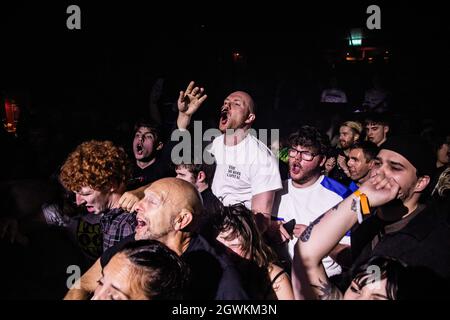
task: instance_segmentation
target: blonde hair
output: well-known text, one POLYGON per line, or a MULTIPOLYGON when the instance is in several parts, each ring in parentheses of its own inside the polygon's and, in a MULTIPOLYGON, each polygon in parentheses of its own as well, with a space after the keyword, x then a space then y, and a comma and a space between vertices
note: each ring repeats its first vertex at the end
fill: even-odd
POLYGON ((360 135, 361 135, 362 131, 362 124, 360 122, 352 121, 346 121, 340 126, 346 126, 350 128, 356 133, 360 135))

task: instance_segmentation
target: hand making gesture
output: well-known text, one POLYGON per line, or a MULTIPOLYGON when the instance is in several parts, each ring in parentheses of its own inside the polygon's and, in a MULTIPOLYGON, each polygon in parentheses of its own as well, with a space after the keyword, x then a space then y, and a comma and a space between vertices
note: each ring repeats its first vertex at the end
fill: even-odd
POLYGON ((180 91, 179 97, 177 103, 179 112, 177 121, 177 125, 179 129, 186 129, 190 122, 192 116, 198 109, 206 99, 208 97, 204 93, 204 88, 194 87, 195 85, 194 81, 191 81, 185 91, 180 91))

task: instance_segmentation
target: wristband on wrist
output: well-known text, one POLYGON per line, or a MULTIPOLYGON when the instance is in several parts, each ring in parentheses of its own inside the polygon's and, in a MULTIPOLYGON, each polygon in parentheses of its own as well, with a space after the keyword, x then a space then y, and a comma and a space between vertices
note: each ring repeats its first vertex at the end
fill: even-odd
POLYGON ((357 214, 359 224, 360 223, 362 223, 364 214, 365 215, 370 215, 370 208, 368 199, 366 195, 358 190, 357 190, 352 194, 356 196, 356 200, 357 202, 355 210, 357 214))

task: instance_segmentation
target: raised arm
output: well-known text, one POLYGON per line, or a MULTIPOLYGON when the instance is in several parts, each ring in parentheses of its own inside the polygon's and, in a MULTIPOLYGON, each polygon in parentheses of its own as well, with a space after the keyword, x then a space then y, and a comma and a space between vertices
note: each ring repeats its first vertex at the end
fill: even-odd
POLYGON ((179 97, 177 102, 179 113, 178 112, 177 125, 178 129, 187 129, 190 123, 192 115, 194 114, 207 98, 207 95, 204 94, 204 88, 195 87, 195 82, 191 81, 185 91, 180 91, 179 97))
POLYGON ((83 274, 81 278, 77 281, 75 283, 69 290, 65 296, 63 300, 87 300, 89 297, 95 290, 97 286, 97 282, 101 277, 101 272, 102 268, 101 266, 100 259, 97 259, 90 269, 83 274))
MULTIPOLYGON (((311 298, 311 293, 315 298, 324 299, 339 299, 342 294, 335 288, 329 282, 323 267, 321 261, 337 245, 339 241, 345 234, 357 221, 357 197, 353 194, 321 216, 309 225, 302 234, 296 244, 294 252, 294 257, 292 273, 294 293, 297 298, 302 297, 311 298)), ((384 204, 396 198, 399 190, 398 184, 392 179, 387 179, 381 176, 374 176, 363 184, 359 190, 362 193, 366 194, 372 207, 376 207, 384 204)))

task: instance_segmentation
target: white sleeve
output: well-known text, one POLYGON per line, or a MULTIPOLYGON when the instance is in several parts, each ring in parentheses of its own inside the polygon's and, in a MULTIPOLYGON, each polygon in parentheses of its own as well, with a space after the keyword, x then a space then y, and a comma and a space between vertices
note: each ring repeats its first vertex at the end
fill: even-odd
POLYGON ((252 196, 268 191, 277 190, 281 189, 282 185, 279 170, 278 163, 276 159, 273 155, 268 152, 260 151, 256 160, 250 167, 251 189, 252 196))

